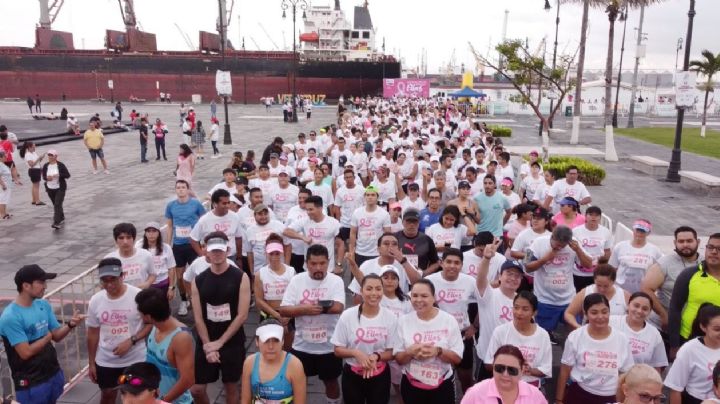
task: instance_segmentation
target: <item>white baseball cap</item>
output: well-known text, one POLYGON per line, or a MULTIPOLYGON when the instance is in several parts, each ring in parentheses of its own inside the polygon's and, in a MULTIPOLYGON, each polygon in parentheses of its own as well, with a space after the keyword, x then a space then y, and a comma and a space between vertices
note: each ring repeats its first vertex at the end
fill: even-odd
POLYGON ((278 341, 282 341, 283 339, 284 330, 282 326, 275 324, 268 324, 257 328, 256 331, 256 336, 259 338, 260 342, 266 342, 268 339, 273 338, 277 339, 278 341))

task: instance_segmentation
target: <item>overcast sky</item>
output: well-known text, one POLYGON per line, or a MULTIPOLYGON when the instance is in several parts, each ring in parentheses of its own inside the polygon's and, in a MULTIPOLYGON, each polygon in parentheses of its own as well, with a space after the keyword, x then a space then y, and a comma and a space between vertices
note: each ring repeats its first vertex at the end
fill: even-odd
MULTIPOLYGON (((509 11, 507 38, 529 38, 531 47, 535 48, 546 35, 548 39, 548 56, 552 55, 556 0, 550 0, 554 8, 549 13, 543 10, 544 0, 445 0, 441 2, 425 0, 370 0, 371 15, 378 33, 377 48, 385 37, 387 52, 402 56, 406 67, 417 66, 423 48, 427 50, 428 70, 431 74, 449 63, 454 49, 458 66, 464 62, 467 68, 473 68, 475 63, 468 49, 468 40, 484 53, 501 39, 505 9, 509 11)), ((189 50, 175 25, 179 25, 197 46, 199 30, 214 31, 218 8, 215 0, 135 0, 136 16, 143 30, 157 34, 158 48, 168 50, 189 50)), ((264 51, 275 48, 259 25, 261 21, 271 38, 280 48, 292 46, 292 24, 290 18, 283 20, 279 0, 263 0, 259 1, 236 0, 228 36, 238 48, 241 37, 245 37, 246 49, 256 49, 251 37, 264 51)), ((646 9, 644 30, 647 34, 647 57, 641 62, 641 69, 656 70, 672 70, 675 64, 677 38, 686 37, 688 0, 668 0, 646 9)), ((105 29, 124 29, 117 0, 66 0, 52 28, 74 33, 75 48, 92 49, 102 48, 105 29)), ((34 28, 39 18, 38 0, 0 0, 0 15, 4 16, 0 29, 0 46, 34 46, 34 28)), ((720 18, 720 0, 699 0, 697 4, 691 58, 699 58, 700 50, 708 48, 720 53, 720 43, 712 28, 720 18)), ((588 69, 604 69, 607 50, 608 20, 601 9, 591 9, 586 65, 588 69)), ((582 6, 573 4, 562 4, 560 16, 559 52, 574 52, 579 42, 582 6)), ((631 10, 628 22, 624 69, 631 69, 635 52, 636 30, 640 10, 631 10)), ((341 6, 352 21, 352 6, 362 5, 362 0, 341 0, 341 6)), ((615 67, 617 67, 622 33, 622 23, 617 23, 615 67)), ((332 5, 333 0, 314 0, 314 5, 332 5)), ((303 26, 298 19, 299 30, 303 26)))

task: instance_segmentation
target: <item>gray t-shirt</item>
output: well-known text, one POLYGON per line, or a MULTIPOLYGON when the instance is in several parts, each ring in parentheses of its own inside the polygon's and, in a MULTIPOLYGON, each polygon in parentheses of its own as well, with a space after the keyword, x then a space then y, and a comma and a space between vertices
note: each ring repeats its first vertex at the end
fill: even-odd
MULTIPOLYGON (((658 298, 665 309, 668 309, 674 286, 678 275, 686 268, 697 265, 699 258, 694 260, 681 257, 677 253, 673 253, 662 256, 657 262, 664 277, 664 281, 657 293, 658 298)), ((652 311, 649 321, 658 328, 660 324, 659 316, 652 311)))

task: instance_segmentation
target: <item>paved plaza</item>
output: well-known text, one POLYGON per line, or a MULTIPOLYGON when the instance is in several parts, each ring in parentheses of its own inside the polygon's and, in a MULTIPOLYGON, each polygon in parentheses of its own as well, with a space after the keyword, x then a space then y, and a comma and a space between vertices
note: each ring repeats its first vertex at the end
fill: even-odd
MULTIPOLYGON (((33 206, 30 202, 30 184, 24 164, 19 164, 24 185, 15 187, 8 211, 14 217, 0 223, 0 299, 6 301, 15 297, 14 272, 23 265, 33 263, 60 274, 49 286, 49 291, 94 265, 113 248, 112 227, 119 222, 132 222, 140 229, 149 221, 164 222, 163 215, 166 202, 174 196, 174 180, 175 158, 183 138, 180 129, 178 103, 170 105, 150 104, 125 104, 125 116, 134 108, 153 119, 159 117, 167 123, 170 131, 167 140, 168 161, 156 161, 152 142, 148 151, 149 164, 140 164, 138 131, 107 135, 104 149, 111 174, 93 174, 88 153, 80 140, 53 145, 71 173, 65 203, 66 225, 61 231, 51 229, 52 210, 43 189, 40 196, 49 206, 33 206)), ((597 129, 582 129, 578 146, 569 146, 570 131, 559 131, 551 136, 552 153, 582 156, 602 164, 608 174, 601 187, 589 187, 593 200, 613 221, 629 225, 637 218, 648 218, 653 222, 655 236, 669 236, 678 225, 691 225, 703 236, 720 230, 720 202, 715 198, 688 193, 677 184, 666 183, 630 169, 629 156, 642 154, 669 161, 670 152, 667 148, 623 137, 616 137, 616 147, 621 161, 609 164, 603 161, 604 132, 597 129)), ((233 151, 255 150, 259 160, 265 146, 277 135, 294 142, 299 131, 305 132, 335 122, 335 107, 315 107, 310 121, 302 115, 299 124, 285 124, 278 106, 267 112, 262 105, 231 105, 230 110, 233 145, 219 145, 223 156, 218 159, 210 159, 211 144, 206 144, 206 160, 198 160, 193 187, 201 198, 222 178, 221 172, 228 164, 233 151)), ((35 121, 30 118, 25 103, 0 103, 0 121, 21 138, 25 135, 62 132, 66 125, 60 121, 35 121)), ((534 119, 523 117, 497 117, 514 130, 512 137, 503 141, 513 151, 525 153, 540 143, 534 119)), ((683 152, 683 169, 701 171, 716 175, 720 172, 720 161, 683 152)), ((97 111, 107 123, 112 106, 108 103, 96 104, 68 103, 63 105, 83 121, 97 111)), ((97 402, 97 387, 85 382, 65 396, 64 402, 97 402)), ((311 378, 309 403, 323 403, 322 386, 316 378, 311 378)), ((208 105, 196 106, 198 117, 209 128, 210 109, 208 105)), ((59 113, 61 104, 43 103, 44 110, 59 113)), ((556 118, 556 128, 565 128, 565 118, 556 118)), ((247 335, 254 336, 254 326, 246 327, 247 335)), ((249 324, 256 324, 257 318, 254 310, 249 324)), ((637 127, 651 121, 640 117, 637 127)), ((222 107, 218 106, 219 118, 223 121, 222 107)), ((41 146, 38 152, 45 152, 51 147, 41 146)), ((601 118, 595 118, 599 127, 601 118)))

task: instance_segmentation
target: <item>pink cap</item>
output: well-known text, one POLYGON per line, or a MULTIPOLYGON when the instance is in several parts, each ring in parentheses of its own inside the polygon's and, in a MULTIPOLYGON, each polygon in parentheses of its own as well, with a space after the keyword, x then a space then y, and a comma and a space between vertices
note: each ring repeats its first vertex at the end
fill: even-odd
POLYGON ((509 178, 505 177, 501 182, 501 185, 510 186, 514 185, 513 184, 513 181, 509 178))
POLYGON ((313 163, 317 164, 319 160, 315 157, 312 157, 308 159, 308 161, 313 163))
POLYGON ((389 209, 392 210, 399 209, 401 210, 402 208, 401 204, 397 202, 394 202, 389 204, 389 209))
POLYGON ((279 243, 271 243, 266 246, 266 253, 270 253, 275 252, 283 253, 284 251, 283 245, 279 243))
POLYGON ((56 156, 56 157, 58 156, 58 152, 54 149, 49 149, 51 150, 48 150, 46 154, 56 156))

